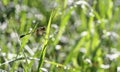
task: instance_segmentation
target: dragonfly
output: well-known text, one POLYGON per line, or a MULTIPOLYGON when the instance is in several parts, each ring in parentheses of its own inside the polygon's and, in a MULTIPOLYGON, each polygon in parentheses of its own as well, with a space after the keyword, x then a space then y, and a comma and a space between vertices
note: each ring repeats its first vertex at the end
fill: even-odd
POLYGON ((44 25, 43 27, 39 27, 33 31, 26 34, 21 35, 20 38, 26 37, 25 36, 30 34, 35 33, 36 36, 43 36, 41 35, 45 34, 46 27, 45 29, 44 25))

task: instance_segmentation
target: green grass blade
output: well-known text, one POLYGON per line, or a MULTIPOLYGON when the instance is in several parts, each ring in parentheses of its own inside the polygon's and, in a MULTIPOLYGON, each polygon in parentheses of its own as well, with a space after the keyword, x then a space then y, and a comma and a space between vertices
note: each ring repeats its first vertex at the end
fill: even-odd
POLYGON ((53 10, 50 17, 47 28, 46 33, 45 39, 44 43, 42 47, 42 51, 40 57, 40 59, 37 72, 38 72, 42 71, 40 70, 43 64, 45 55, 46 53, 46 47, 47 45, 50 32, 50 28, 52 20, 52 19, 55 15, 55 11, 53 10))
POLYGON ((85 38, 83 37, 84 38, 80 39, 78 43, 74 46, 73 47, 71 51, 68 55, 64 63, 66 65, 73 57, 77 55, 81 46, 84 42, 85 38))
POLYGON ((69 21, 71 15, 71 11, 72 12, 74 8, 72 8, 66 13, 68 14, 64 14, 61 20, 60 28, 56 39, 54 43, 55 46, 58 42, 64 31, 68 21, 69 21))

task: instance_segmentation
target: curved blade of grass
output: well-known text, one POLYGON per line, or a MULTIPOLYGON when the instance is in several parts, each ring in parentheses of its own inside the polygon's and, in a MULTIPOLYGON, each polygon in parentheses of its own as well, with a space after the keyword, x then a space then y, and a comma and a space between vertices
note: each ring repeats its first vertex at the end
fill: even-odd
POLYGON ((49 21, 47 26, 45 39, 44 43, 42 47, 42 51, 40 57, 40 59, 37 72, 38 72, 42 71, 40 70, 43 64, 45 55, 46 53, 46 47, 47 45, 50 32, 50 28, 52 20, 55 15, 56 11, 55 13, 55 10, 53 10, 50 17, 49 21))
MULTIPOLYGON (((34 27, 33 31, 30 33, 31 34, 25 35, 25 36, 21 38, 20 43, 20 49, 18 49, 18 52, 16 58, 16 60, 20 52, 23 52, 23 55, 26 59, 26 63, 28 64, 27 58, 25 54, 23 47, 24 49, 24 47, 27 43, 31 35, 32 32, 33 33, 34 32, 38 24, 38 22, 34 27)), ((29 67, 25 66, 25 72, 29 69, 27 68, 29 67)))
POLYGON ((68 14, 64 13, 64 15, 62 17, 60 27, 57 37, 54 43, 55 46, 58 42, 63 33, 69 19, 70 19, 71 13, 74 9, 73 7, 66 13, 68 14))
POLYGON ((66 59, 64 64, 66 65, 76 54, 77 56, 77 52, 78 53, 81 46, 84 42, 85 38, 84 36, 82 39, 81 38, 77 44, 75 44, 75 47, 74 45, 71 51, 68 55, 66 59))

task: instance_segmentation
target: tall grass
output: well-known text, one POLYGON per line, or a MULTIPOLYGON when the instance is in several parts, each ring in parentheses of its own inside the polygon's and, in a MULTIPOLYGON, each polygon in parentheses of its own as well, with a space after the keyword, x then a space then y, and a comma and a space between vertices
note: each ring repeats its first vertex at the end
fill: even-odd
POLYGON ((12 0, 14 1, 8 0, 4 0, 0 1, 0 35, 0 71, 5 71, 12 72, 16 71, 25 72, 43 72, 41 71, 50 72, 119 72, 120 65, 119 56, 120 58, 120 53, 119 49, 120 45, 120 34, 119 30, 120 30, 119 20, 120 16, 119 1, 111 0, 74 0, 76 1, 68 0, 53 0, 55 1, 49 0, 12 0), (40 27, 44 27, 47 29, 43 32, 40 31, 38 36, 37 29, 40 27))
POLYGON ((45 39, 45 41, 43 45, 42 50, 40 57, 40 59, 38 67, 38 72, 39 72, 41 67, 42 67, 44 61, 45 53, 46 55, 46 50, 49 39, 50 29, 52 20, 54 17, 56 13, 57 12, 53 10, 50 17, 47 27, 45 39))

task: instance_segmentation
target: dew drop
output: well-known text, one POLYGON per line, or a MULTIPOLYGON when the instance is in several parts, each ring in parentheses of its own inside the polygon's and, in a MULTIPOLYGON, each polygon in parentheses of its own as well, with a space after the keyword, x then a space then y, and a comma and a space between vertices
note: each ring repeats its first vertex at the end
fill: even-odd
POLYGON ((66 65, 64 68, 65 69, 67 69, 66 65))
POLYGON ((56 65, 56 67, 59 67, 59 65, 56 65))

